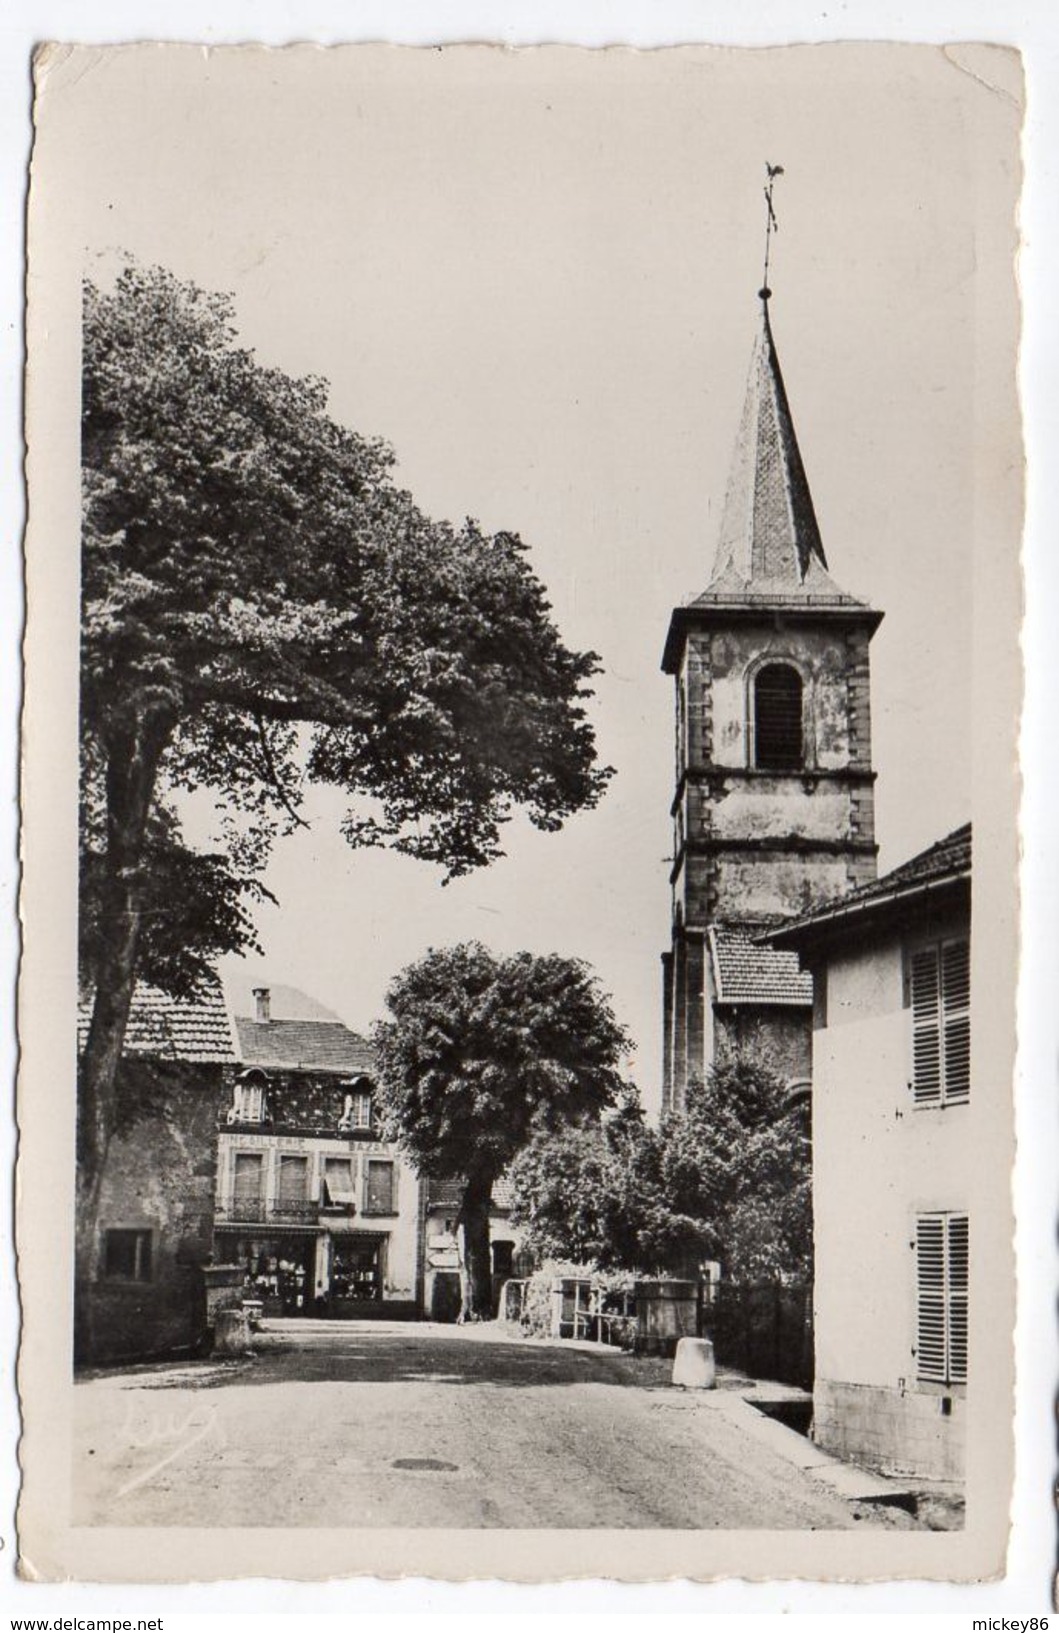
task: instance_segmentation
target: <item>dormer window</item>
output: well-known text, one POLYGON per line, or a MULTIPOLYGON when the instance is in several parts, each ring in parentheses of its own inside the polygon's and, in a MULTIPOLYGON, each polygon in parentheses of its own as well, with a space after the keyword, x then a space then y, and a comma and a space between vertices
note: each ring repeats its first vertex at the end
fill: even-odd
POLYGON ((257 1072, 238 1078, 233 1086, 233 1102, 227 1117, 227 1123, 259 1123, 263 1121, 265 1112, 265 1080, 262 1074, 257 1072))
POLYGON ((342 1113, 339 1122, 339 1128, 345 1130, 370 1130, 372 1126, 372 1095, 370 1087, 365 1086, 365 1080, 361 1080, 359 1084, 345 1093, 342 1113))
POLYGON ((752 765, 757 769, 780 772, 799 771, 804 765, 803 686, 799 672, 788 663, 768 663, 757 672, 752 685, 752 765))

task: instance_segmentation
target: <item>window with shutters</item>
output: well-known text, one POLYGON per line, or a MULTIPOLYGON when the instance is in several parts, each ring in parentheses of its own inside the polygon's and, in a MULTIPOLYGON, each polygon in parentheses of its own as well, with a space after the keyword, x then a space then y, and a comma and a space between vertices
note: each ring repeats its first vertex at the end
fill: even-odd
POLYGON ((915 1106, 925 1108, 967 1103, 970 1091, 970 944, 966 938, 943 941, 912 949, 908 957, 908 981, 912 1031, 912 1089, 915 1106))
POLYGON ((233 1103, 228 1116, 228 1122, 253 1123, 261 1123, 264 1115, 264 1092, 263 1081, 259 1076, 238 1081, 233 1085, 233 1103))
POLYGON ((917 1291, 916 1376, 922 1382, 946 1385, 964 1384, 967 1379, 969 1253, 969 1231, 967 1214, 938 1212, 919 1215, 916 1222, 916 1285, 917 1291))
POLYGON ((238 1218, 251 1219, 260 1217, 263 1200, 263 1177, 264 1167, 262 1154, 258 1152, 235 1152, 233 1162, 233 1204, 238 1218))
POLYGON ((803 686, 799 672, 789 664, 768 663, 758 671, 753 681, 752 702, 751 763, 757 769, 783 772, 801 770, 804 763, 803 686))
POLYGON ((373 1097, 370 1089, 362 1088, 345 1094, 342 1113, 338 1125, 340 1129, 371 1130, 373 1117, 373 1097))
POLYGON ((279 1160, 278 1187, 278 1199, 284 1203, 295 1203, 304 1202, 307 1197, 308 1173, 308 1159, 304 1156, 283 1154, 279 1160))
POLYGON ((369 1214, 391 1214, 395 1212, 395 1174, 393 1162, 369 1161, 366 1166, 366 1199, 364 1213, 369 1214))

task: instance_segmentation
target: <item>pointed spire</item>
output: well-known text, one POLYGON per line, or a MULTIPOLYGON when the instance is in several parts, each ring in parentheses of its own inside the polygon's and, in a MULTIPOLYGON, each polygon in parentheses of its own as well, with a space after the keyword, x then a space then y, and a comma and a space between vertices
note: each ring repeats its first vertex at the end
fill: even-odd
POLYGON ((719 579, 736 580, 749 589, 790 592, 828 566, 795 431, 769 319, 767 290, 762 291, 762 320, 754 352, 743 412, 725 503, 711 589, 719 579))

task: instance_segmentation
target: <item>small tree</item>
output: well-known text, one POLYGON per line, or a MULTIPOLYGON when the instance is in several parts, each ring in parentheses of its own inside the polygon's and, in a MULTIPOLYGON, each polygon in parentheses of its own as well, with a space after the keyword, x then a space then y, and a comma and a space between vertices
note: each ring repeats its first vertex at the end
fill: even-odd
POLYGON ((516 1217, 528 1226, 527 1242, 542 1255, 591 1260, 603 1267, 683 1272, 690 1260, 721 1259, 729 1275, 742 1280, 797 1280, 810 1273, 812 1250, 808 1144, 799 1117, 785 1110, 782 1085, 769 1071, 742 1059, 714 1069, 705 1084, 690 1084, 685 1107, 653 1131, 631 1107, 602 1125, 537 1133, 512 1168, 516 1217))
POLYGON ((458 1217, 465 1271, 464 1314, 481 1317, 492 1313, 489 1217, 493 1186, 536 1132, 583 1125, 616 1101, 623 1084, 617 1068, 629 1042, 589 969, 579 961, 557 955, 498 958, 477 942, 431 951, 396 977, 386 997, 390 1017, 374 1028, 381 1098, 389 1122, 420 1175, 460 1182, 463 1188, 458 1217))
POLYGON ((513 1164, 511 1175, 514 1197, 513 1218, 527 1227, 526 1244, 541 1257, 590 1261, 604 1269, 665 1269, 675 1267, 703 1246, 702 1222, 675 1207, 666 1193, 663 1171, 665 1148, 659 1132, 647 1126, 638 1096, 631 1092, 615 1114, 594 1125, 538 1132, 513 1164))
POLYGON ((737 1058, 713 1068, 704 1084, 690 1084, 684 1109, 668 1118, 663 1127, 663 1184, 672 1205, 702 1220, 705 1253, 720 1260, 729 1276, 739 1280, 799 1280, 812 1273, 811 1167, 809 1145, 801 1114, 786 1107, 783 1084, 773 1072, 749 1058, 737 1058))

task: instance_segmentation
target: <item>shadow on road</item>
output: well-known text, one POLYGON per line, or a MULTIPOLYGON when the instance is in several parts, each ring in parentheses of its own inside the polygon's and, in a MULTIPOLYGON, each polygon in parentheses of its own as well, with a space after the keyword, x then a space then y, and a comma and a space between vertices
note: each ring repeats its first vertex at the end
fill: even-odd
POLYGON ((253 1358, 228 1362, 205 1361, 126 1374, 135 1387, 146 1389, 214 1389, 234 1385, 270 1385, 288 1381, 382 1384, 409 1383, 500 1388, 566 1386, 596 1383, 619 1387, 648 1387, 667 1384, 671 1363, 656 1363, 617 1351, 596 1351, 485 1338, 353 1334, 307 1340, 266 1333, 255 1339, 253 1358))

